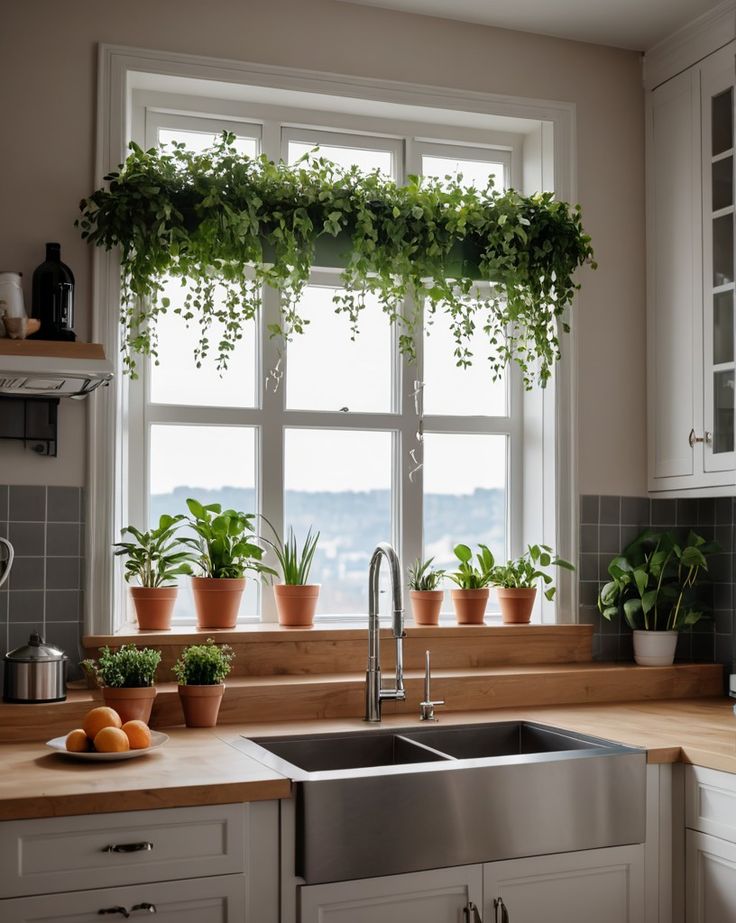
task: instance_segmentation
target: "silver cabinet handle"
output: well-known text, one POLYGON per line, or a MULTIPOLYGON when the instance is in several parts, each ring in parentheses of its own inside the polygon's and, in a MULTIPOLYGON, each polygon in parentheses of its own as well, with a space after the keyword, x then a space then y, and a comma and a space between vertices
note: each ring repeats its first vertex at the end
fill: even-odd
POLYGON ((143 851, 151 851, 154 847, 152 842, 139 842, 138 843, 120 844, 112 844, 104 847, 102 851, 108 853, 131 853, 143 851))
POLYGON ((134 905, 131 909, 131 913, 139 912, 145 912, 151 914, 157 913, 157 909, 155 905, 148 902, 144 902, 139 904, 134 905))
POLYGON ((502 898, 498 897, 494 901, 495 923, 509 923, 510 918, 509 915, 508 910, 502 898))
POLYGON ((98 915, 105 915, 110 914, 121 915, 126 918, 129 918, 130 915, 125 907, 121 906, 110 907, 112 908, 101 909, 98 911, 98 915))
POLYGON ((477 907, 472 901, 469 901, 463 909, 463 913, 464 923, 483 923, 477 907))
POLYGON ((696 436, 694 429, 691 429, 688 438, 688 443, 692 449, 696 444, 701 443, 711 444, 713 434, 706 430, 702 436, 696 436))

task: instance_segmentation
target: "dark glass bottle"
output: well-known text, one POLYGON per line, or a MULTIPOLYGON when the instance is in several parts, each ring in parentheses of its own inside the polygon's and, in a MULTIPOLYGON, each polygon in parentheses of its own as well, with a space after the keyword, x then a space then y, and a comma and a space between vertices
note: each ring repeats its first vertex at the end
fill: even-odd
POLYGON ((74 341, 76 337, 73 330, 74 277, 70 268, 60 260, 60 243, 46 243, 46 260, 34 271, 32 281, 32 316, 40 320, 41 328, 33 337, 39 339, 74 341))

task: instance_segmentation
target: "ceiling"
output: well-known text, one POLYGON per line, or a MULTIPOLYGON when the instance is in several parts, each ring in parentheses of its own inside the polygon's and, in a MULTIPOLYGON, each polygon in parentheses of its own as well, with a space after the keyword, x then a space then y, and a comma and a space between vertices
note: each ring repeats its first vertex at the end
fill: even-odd
POLYGON ((719 4, 722 0, 345 0, 353 3, 548 35, 641 51, 645 51, 681 26, 719 4))

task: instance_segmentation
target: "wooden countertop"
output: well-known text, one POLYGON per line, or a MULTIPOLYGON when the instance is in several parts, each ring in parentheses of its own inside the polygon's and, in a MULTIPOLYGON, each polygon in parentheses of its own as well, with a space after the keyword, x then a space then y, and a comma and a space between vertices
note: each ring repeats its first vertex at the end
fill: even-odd
MULTIPOLYGON (((267 769, 238 750, 241 737, 376 729, 359 719, 335 719, 252 724, 227 724, 211 730, 171 729, 169 743, 159 752, 137 760, 99 765, 81 763, 46 751, 42 743, 0 744, 0 820, 274 799, 290 796, 291 782, 267 769)), ((489 711, 438 713, 442 725, 479 723, 522 719, 536 721, 647 749, 649 763, 684 762, 736 774, 736 720, 731 699, 714 698, 493 709, 489 711)), ((383 727, 418 727, 418 720, 409 715, 384 716, 383 727)))

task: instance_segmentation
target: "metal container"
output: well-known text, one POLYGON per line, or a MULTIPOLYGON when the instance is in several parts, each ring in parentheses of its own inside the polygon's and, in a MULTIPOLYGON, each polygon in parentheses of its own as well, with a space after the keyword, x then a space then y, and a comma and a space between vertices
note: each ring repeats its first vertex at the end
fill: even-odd
POLYGON ((34 631, 31 635, 28 643, 7 653, 4 658, 4 701, 14 703, 40 703, 62 701, 66 700, 66 668, 68 659, 64 652, 50 645, 45 644, 42 637, 34 631))

